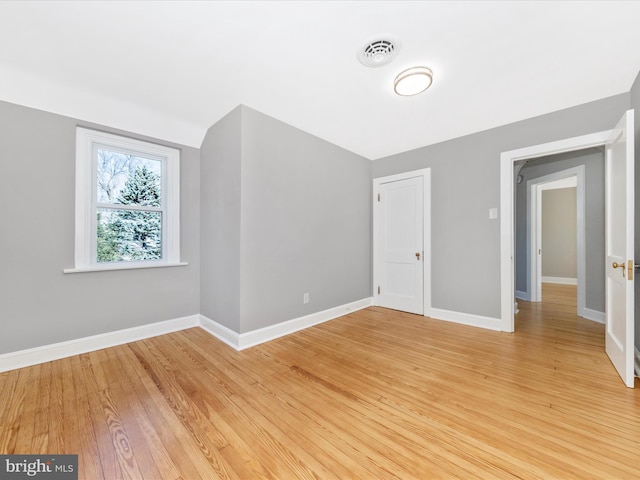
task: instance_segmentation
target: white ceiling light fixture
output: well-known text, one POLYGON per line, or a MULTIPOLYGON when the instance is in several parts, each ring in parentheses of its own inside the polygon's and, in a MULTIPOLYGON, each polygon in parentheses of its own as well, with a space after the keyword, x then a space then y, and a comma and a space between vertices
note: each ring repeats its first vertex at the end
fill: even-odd
POLYGON ((423 92, 431 86, 433 79, 433 72, 427 67, 418 66, 407 69, 397 75, 394 81, 394 90, 396 94, 403 96, 412 96, 423 92))

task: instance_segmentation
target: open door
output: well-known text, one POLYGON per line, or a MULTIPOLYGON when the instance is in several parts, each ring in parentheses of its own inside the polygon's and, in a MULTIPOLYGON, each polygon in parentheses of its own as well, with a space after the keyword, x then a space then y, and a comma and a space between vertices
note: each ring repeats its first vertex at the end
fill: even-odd
POLYGON ((634 141, 633 109, 626 112, 613 131, 611 137, 606 143, 606 172, 605 176, 606 204, 606 352, 628 388, 634 386, 634 267, 634 141))
POLYGON ((605 237, 606 243, 606 352, 626 385, 633 388, 634 384, 634 261, 634 137, 633 110, 628 110, 614 129, 508 151, 501 152, 501 205, 503 213, 501 217, 501 330, 508 332, 514 332, 514 294, 515 290, 514 251, 514 164, 518 161, 604 145, 606 149, 605 199, 606 207, 605 237))

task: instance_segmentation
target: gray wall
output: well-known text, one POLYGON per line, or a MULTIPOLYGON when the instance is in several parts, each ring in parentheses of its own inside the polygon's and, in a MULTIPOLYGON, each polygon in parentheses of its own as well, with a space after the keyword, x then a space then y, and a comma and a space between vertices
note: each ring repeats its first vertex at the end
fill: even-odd
POLYGON ((201 147, 201 175, 200 182, 201 204, 200 221, 201 243, 201 298, 200 313, 236 332, 240 332, 240 282, 241 214, 240 210, 241 174, 241 109, 239 106, 208 130, 201 147))
POLYGON ((0 239, 0 354, 191 315, 199 313, 199 153, 197 149, 167 143, 0 101, 0 217, 3 221, 0 239), (133 270, 64 274, 62 269, 74 267, 75 153, 75 125, 81 125, 181 148, 181 257, 189 266, 133 270))
MULTIPOLYGON (((199 150, 156 140, 181 149, 181 258, 190 264, 186 267, 73 274, 62 274, 62 270, 73 266, 74 248, 75 125, 82 125, 153 141, 143 137, 0 101, 0 212, 4 223, 0 240, 0 354, 189 315, 201 312, 240 333, 371 296, 371 179, 422 168, 432 167, 433 307, 492 317, 500 316, 499 222, 488 220, 488 209, 499 205, 499 152, 611 128, 630 105, 636 109, 636 143, 640 145, 640 81, 636 79, 631 92, 403 153, 372 162, 242 106, 211 128, 202 146, 202 179, 199 150), (303 292, 310 292, 311 303, 302 305, 303 292), (206 205, 200 215, 200 200, 206 205)), ((636 328, 636 340, 640 345, 640 328, 636 328)))
MULTIPOLYGON (((500 152, 609 129, 614 125, 630 104, 630 94, 623 94, 433 145, 373 161, 373 178, 429 167, 432 167, 432 307, 496 318, 500 317, 500 248, 499 221, 488 219, 488 208, 500 206, 500 152)), ((456 121, 453 113, 452 118, 441 121, 456 121)))
POLYGON ((241 308, 242 320, 241 331, 244 332, 366 298, 371 296, 371 161, 249 108, 242 106, 242 260, 241 273, 242 297, 241 308), (302 301, 304 292, 310 293, 310 303, 305 305, 302 301))
MULTIPOLYGON (((635 135, 635 232, 635 263, 640 263, 640 72, 633 83, 630 93, 631 101, 631 106, 634 110, 635 115, 634 119, 635 135)), ((634 285, 635 289, 635 347, 640 350, 640 282, 637 278, 634 285)), ((640 274, 640 271, 636 270, 636 274, 640 274)))
POLYGON ((586 308, 601 312, 605 311, 605 252, 604 193, 604 149, 599 147, 540 158, 531 160, 519 171, 524 180, 516 187, 516 290, 529 291, 529 273, 526 261, 526 220, 528 204, 526 181, 581 165, 585 165, 585 253, 586 257, 585 278, 586 308))
POLYGON ((264 327, 371 296, 371 162, 366 159, 242 105, 211 128, 202 146, 202 314, 240 333, 264 327), (303 304, 303 293, 310 293, 310 303, 303 304))
POLYGON ((542 218, 541 232, 542 242, 542 276, 566 278, 577 278, 577 216, 576 187, 547 190, 542 192, 542 210, 541 214, 542 218))

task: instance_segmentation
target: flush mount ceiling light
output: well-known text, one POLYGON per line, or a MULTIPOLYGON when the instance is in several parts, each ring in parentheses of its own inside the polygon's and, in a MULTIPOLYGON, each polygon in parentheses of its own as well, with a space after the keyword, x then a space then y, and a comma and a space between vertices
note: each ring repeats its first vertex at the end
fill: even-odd
POLYGON ((433 78, 433 73, 428 67, 412 67, 400 73, 394 80, 394 90, 396 94, 403 96, 413 96, 425 91, 431 86, 433 78))

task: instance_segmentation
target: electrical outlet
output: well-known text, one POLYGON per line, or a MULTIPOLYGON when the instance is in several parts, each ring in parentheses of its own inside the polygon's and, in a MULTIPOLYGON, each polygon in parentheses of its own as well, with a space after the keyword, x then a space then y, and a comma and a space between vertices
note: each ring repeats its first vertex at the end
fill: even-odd
POLYGON ((303 304, 308 304, 309 302, 309 293, 304 293, 303 298, 303 304))

